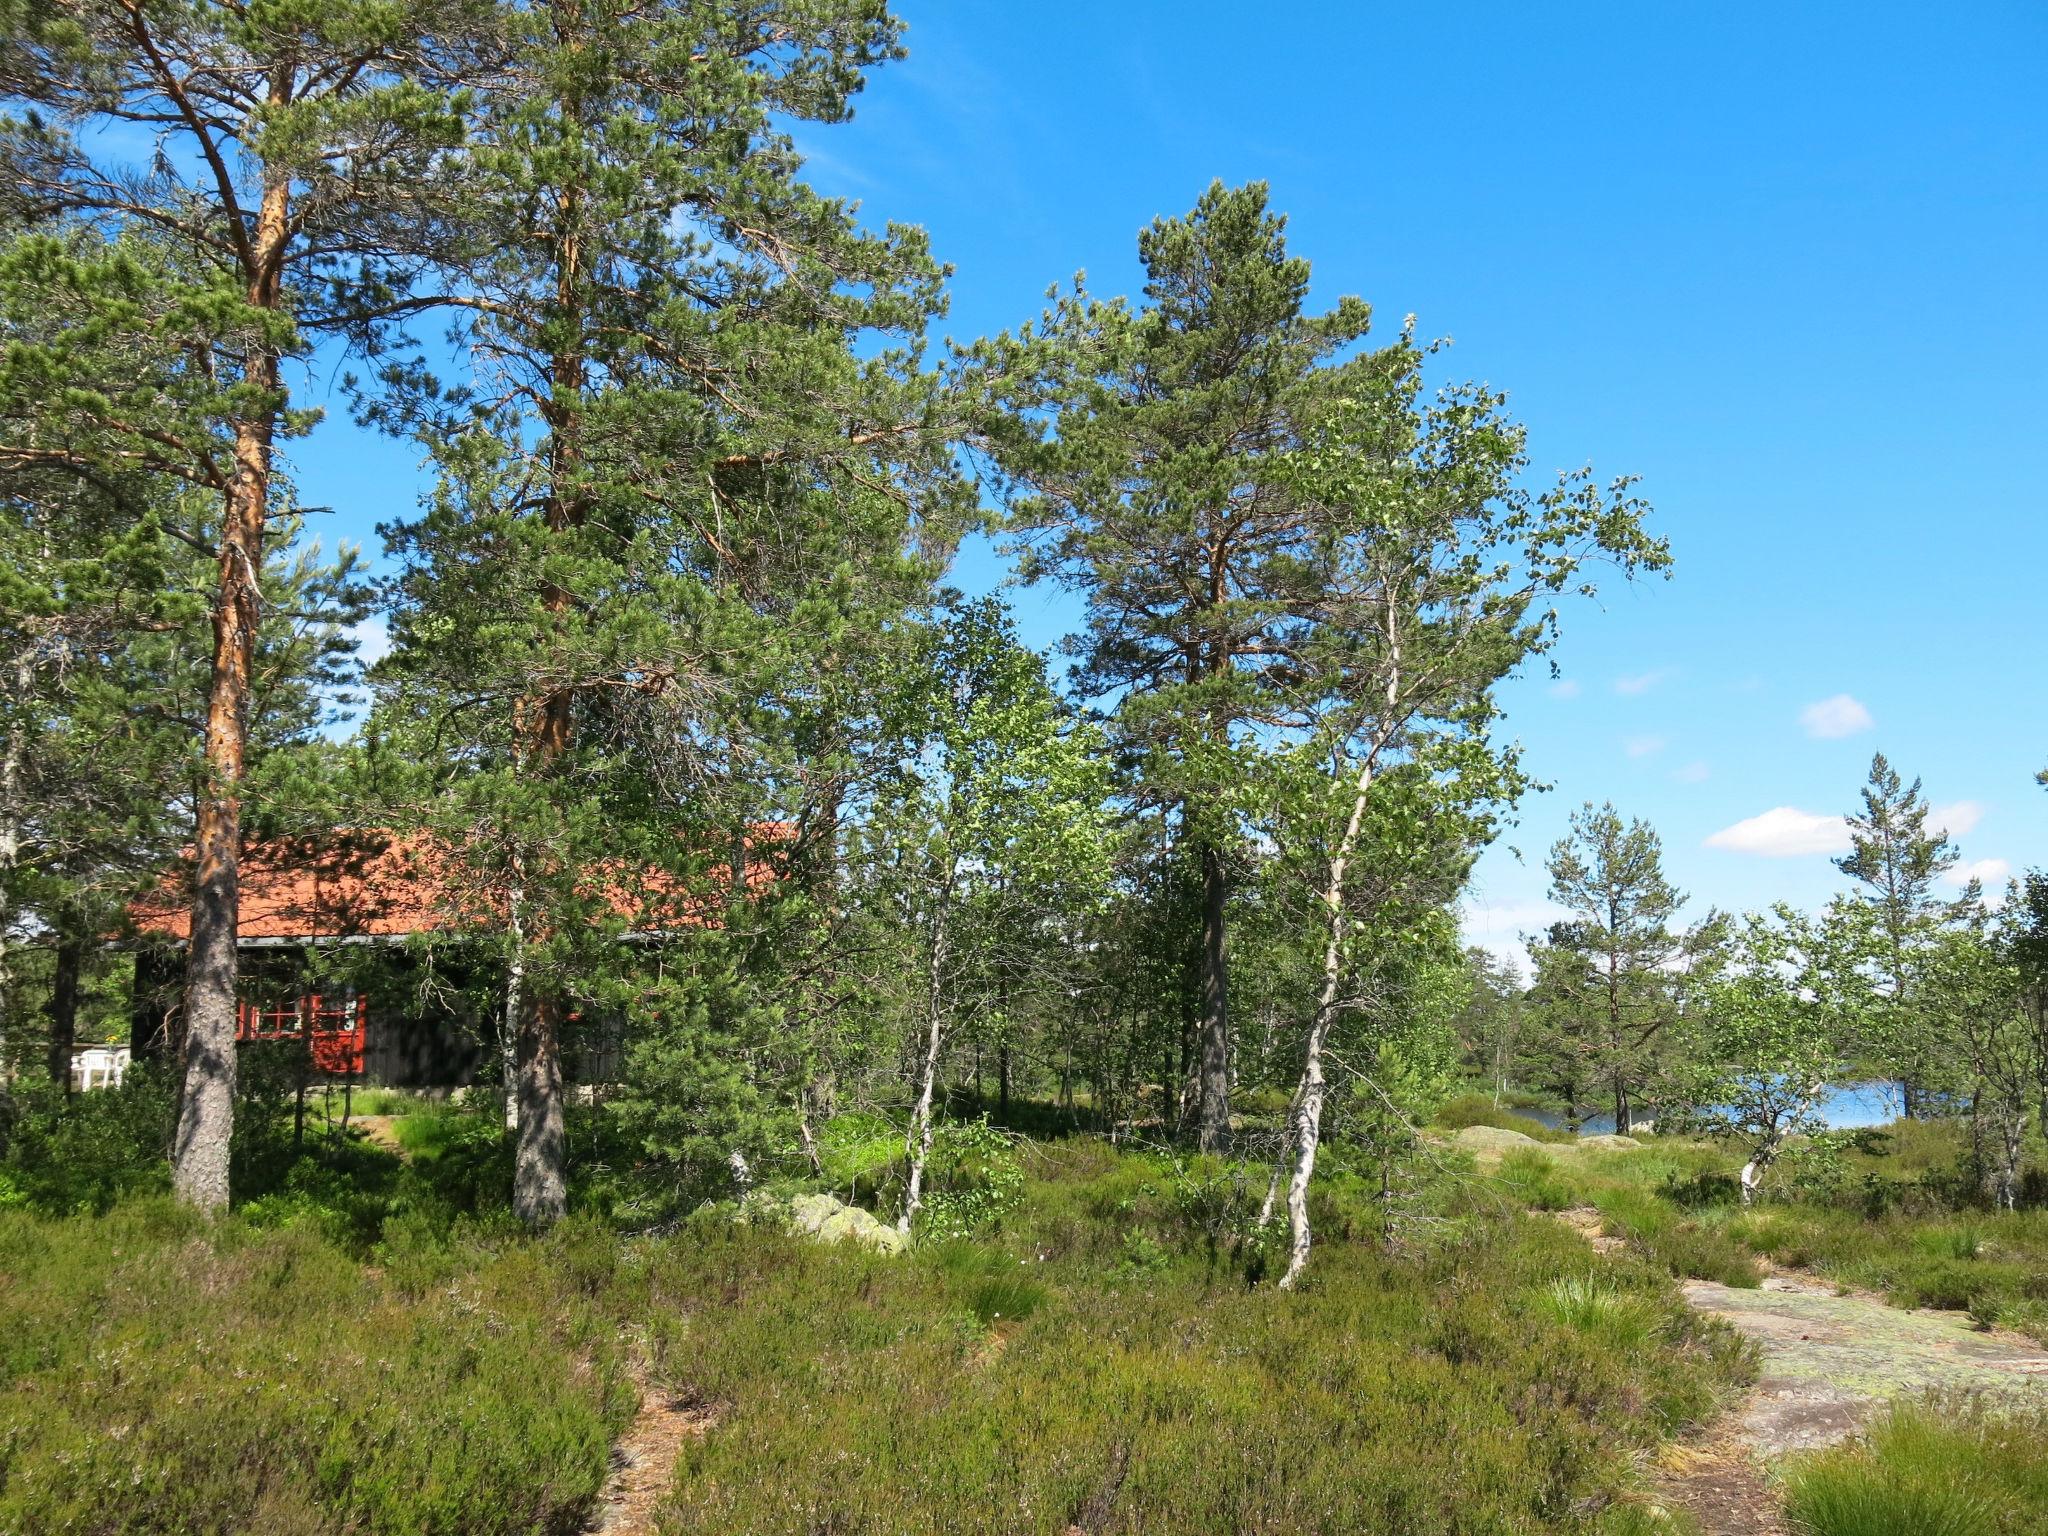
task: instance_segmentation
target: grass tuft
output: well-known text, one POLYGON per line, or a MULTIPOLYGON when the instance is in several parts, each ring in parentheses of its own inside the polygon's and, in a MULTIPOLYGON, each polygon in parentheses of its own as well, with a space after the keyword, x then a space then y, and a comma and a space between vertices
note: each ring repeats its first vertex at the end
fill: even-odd
POLYGON ((2024 1409, 1967 1398, 1951 1398, 1898 1406, 1857 1441, 1813 1454, 1792 1466, 1786 1477, 1787 1511, 1802 1536, 2018 1536, 2048 1528, 2048 1408, 2024 1409))

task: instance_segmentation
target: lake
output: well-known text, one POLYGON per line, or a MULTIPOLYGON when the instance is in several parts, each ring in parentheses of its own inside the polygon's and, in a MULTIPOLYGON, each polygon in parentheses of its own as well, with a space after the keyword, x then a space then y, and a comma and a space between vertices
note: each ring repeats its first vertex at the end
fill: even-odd
MULTIPOLYGON (((1819 1109, 1827 1129, 1840 1130, 1885 1125, 1898 1118, 1901 1112, 1899 1085, 1888 1081, 1868 1081, 1831 1086, 1823 1096, 1819 1109)), ((1603 1134, 1615 1129, 1615 1116, 1610 1112, 1588 1118, 1581 1127, 1582 1134, 1603 1134)), ((1563 1127, 1564 1116, 1547 1110, 1523 1109, 1513 1111, 1555 1128, 1563 1127)))

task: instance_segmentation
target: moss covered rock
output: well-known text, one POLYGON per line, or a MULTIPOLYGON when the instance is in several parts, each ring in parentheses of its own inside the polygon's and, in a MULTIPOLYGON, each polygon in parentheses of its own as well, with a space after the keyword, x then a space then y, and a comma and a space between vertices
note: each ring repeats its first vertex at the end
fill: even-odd
POLYGON ((789 1204, 789 1218, 792 1230, 830 1242, 853 1241, 880 1253, 895 1254, 902 1252, 908 1245, 907 1237, 865 1209, 846 1204, 825 1193, 798 1197, 789 1204))

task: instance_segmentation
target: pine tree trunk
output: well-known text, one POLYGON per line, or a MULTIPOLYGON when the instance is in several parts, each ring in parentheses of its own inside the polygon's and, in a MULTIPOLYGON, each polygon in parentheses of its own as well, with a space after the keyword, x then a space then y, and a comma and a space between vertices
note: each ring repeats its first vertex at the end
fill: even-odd
MULTIPOLYGON (((566 1213, 565 1099, 560 1044, 564 1003, 555 976, 523 975, 515 1061, 517 1124, 513 1210, 529 1227, 549 1227, 566 1213)), ((587 324, 582 221, 586 204, 584 189, 573 183, 563 189, 552 232, 555 266, 552 322, 566 339, 549 356, 549 394, 541 413, 548 429, 545 522, 551 534, 565 534, 583 522, 581 415, 589 375, 583 335, 587 324)), ((523 700, 515 713, 521 765, 528 777, 544 781, 560 772, 574 741, 574 693, 559 687, 540 697, 523 700)), ((557 38, 580 52, 581 10, 571 5, 556 16, 557 38)), ((552 584, 543 591, 543 608, 558 624, 565 621, 572 605, 572 594, 552 584)), ((579 121, 582 102, 572 92, 559 103, 564 122, 579 121)), ((540 866, 528 849, 529 869, 540 866)))
MULTIPOLYGON (((229 1202, 229 1159, 236 1077, 240 816, 270 483, 276 403, 282 394, 279 356, 258 342, 247 355, 243 384, 261 403, 260 412, 235 422, 233 476, 226 491, 219 548, 213 648, 204 739, 204 773, 195 816, 195 875, 182 1023, 182 1073, 171 1157, 174 1190, 180 1198, 205 1210, 222 1211, 229 1202)), ((247 300, 254 309, 276 310, 282 303, 284 258, 289 240, 289 180, 269 169, 247 250, 247 300)), ((288 76, 280 74, 273 89, 284 91, 288 76)))
MULTIPOLYGON (((229 1159, 236 1080, 240 807, 255 634, 259 619, 257 575, 261 567, 270 471, 271 423, 267 418, 239 423, 236 434, 236 474, 229 490, 221 542, 212 663, 204 745, 205 776, 195 822, 196 867, 184 994, 182 1072, 178 1118, 172 1149, 173 1187, 180 1198, 205 1210, 224 1210, 229 1200, 229 1159)), ((250 369, 255 388, 275 389, 278 373, 275 359, 263 358, 250 369)))
POLYGON ((531 1228, 544 1228, 560 1220, 566 1211, 564 1091, 559 1045, 560 1013, 558 1000, 537 987, 524 989, 518 1017, 516 1077, 518 1124, 514 1167, 513 1208, 516 1218, 531 1228))
POLYGON ((84 943, 78 935, 67 933, 61 936, 56 949, 52 993, 49 1011, 50 1022, 47 1056, 49 1076, 66 1097, 71 1093, 72 1061, 84 943))
POLYGON ((1228 984, 1225 934, 1226 873, 1220 851, 1212 846, 1201 850, 1203 889, 1201 1018, 1199 1032, 1200 1099, 1198 1125, 1198 1147, 1202 1152, 1225 1154, 1231 1145, 1228 1013, 1228 984))
POLYGON ((523 892, 515 886, 508 899, 508 932, 511 948, 507 969, 506 998, 499 1025, 499 1042, 502 1124, 507 1132, 516 1132, 519 1124, 519 1062, 518 1039, 525 994, 525 964, 521 909, 523 892))
MULTIPOLYGON (((0 877, 11 876, 20 861, 22 817, 21 782, 25 764, 23 733, 18 727, 8 731, 4 754, 0 754, 0 877)), ((14 974, 9 941, 13 912, 0 908, 0 1138, 13 1119, 10 1108, 12 1073, 6 1021, 12 1001, 14 974)), ((13 679, 16 710, 24 715, 34 674, 26 647, 15 657, 13 679)))
MULTIPOLYGON (((514 1045, 514 1101, 517 1113, 513 1201, 514 1214, 529 1227, 546 1228, 566 1215, 565 1093, 560 1048, 561 1025, 564 1009, 557 988, 522 970, 514 1045)), ((572 702, 567 692, 556 692, 541 703, 529 732, 526 760, 541 776, 551 772, 569 750, 572 702)))

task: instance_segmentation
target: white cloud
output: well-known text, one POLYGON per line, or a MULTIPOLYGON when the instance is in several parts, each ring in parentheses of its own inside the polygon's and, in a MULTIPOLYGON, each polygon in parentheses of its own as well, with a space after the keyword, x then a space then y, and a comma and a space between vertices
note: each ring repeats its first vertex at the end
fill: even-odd
POLYGON ((1694 761, 1674 770, 1671 776, 1675 781, 1686 784, 1697 784, 1706 781, 1710 776, 1711 771, 1708 764, 1703 761, 1694 761))
POLYGON ((1513 936, 1525 931, 1539 931, 1571 915, 1567 909, 1549 900, 1492 903, 1471 898, 1461 908, 1461 926, 1468 937, 1513 936))
POLYGON ((1552 683, 1549 690, 1552 696, 1562 699, 1575 699, 1581 694, 1581 685, 1577 680, 1567 678, 1558 680, 1552 683))
POLYGON ((1460 909, 1460 926, 1465 944, 1484 949, 1513 965, 1526 981, 1533 976, 1533 967, 1523 935, 1541 936, 1551 924, 1571 916, 1566 909, 1548 900, 1490 902, 1469 897, 1460 909))
POLYGON ((1868 709, 1851 695, 1844 692, 1806 706, 1801 712, 1800 720, 1809 737, 1819 740, 1841 739, 1872 728, 1874 721, 1868 709))
POLYGON ((1839 816, 1806 812, 1790 806, 1781 806, 1738 822, 1715 833, 1705 840, 1706 846, 1766 857, 1789 857, 1846 851, 1850 845, 1850 834, 1845 820, 1839 816))
POLYGON ((1630 758, 1641 758, 1661 752, 1668 743, 1668 738, 1660 735, 1642 735, 1628 738, 1624 743, 1625 751, 1630 758))
POLYGON ((1998 858, 1985 858, 1959 863, 1943 876, 1945 882, 1958 887, 1966 886, 1972 878, 1981 882, 1987 898, 2000 898, 2011 875, 2011 867, 2008 861, 1998 858))
POLYGON ((1983 807, 1977 802, 1966 800, 1931 808, 1927 819, 1929 828, 1941 830, 1952 837, 1963 837, 1977 826, 1983 816, 1983 807))
POLYGON ((391 642, 388 624, 382 616, 373 615, 349 627, 348 632, 363 666, 370 667, 390 653, 391 642))
POLYGON ((1616 679, 1613 686, 1616 693, 1632 696, 1645 693, 1669 676, 1669 669, 1655 669, 1644 673, 1625 676, 1616 679))

